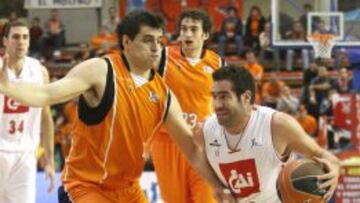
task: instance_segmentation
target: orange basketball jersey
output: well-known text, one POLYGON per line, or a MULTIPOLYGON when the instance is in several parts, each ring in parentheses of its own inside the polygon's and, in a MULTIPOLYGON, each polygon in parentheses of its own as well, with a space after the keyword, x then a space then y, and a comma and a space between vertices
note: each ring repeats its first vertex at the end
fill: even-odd
POLYGON ((147 152, 149 143, 152 137, 162 123, 170 103, 169 94, 168 90, 161 76, 155 73, 150 81, 137 88, 129 71, 125 57, 119 54, 111 54, 104 57, 108 65, 108 73, 104 96, 98 107, 92 108, 87 106, 83 98, 80 98, 78 108, 78 118, 74 124, 72 145, 63 173, 63 182, 68 190, 84 182, 98 184, 103 188, 116 189, 127 187, 135 183, 140 176, 143 170, 145 160, 143 155, 147 152))
MULTIPOLYGON (((169 88, 174 93, 178 100, 184 113, 184 117, 190 126, 194 128, 198 121, 201 121, 213 112, 211 90, 213 81, 212 78, 212 73, 221 66, 223 62, 220 56, 214 52, 209 50, 205 50, 200 61, 194 65, 191 65, 188 61, 182 54, 180 46, 171 46, 167 48, 167 53, 168 59, 164 75, 165 81, 169 88)), ((155 139, 170 140, 165 130, 163 127, 155 139)))

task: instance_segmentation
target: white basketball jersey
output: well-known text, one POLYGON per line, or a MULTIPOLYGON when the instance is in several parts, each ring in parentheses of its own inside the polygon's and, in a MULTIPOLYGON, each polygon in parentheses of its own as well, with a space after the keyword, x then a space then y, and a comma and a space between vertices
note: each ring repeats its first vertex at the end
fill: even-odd
MULTIPOLYGON (((33 151, 37 149, 39 143, 40 137, 41 108, 30 107, 19 103, 8 97, 6 95, 0 94, 0 151, 19 152, 32 150, 33 151)), ((41 66, 38 60, 26 56, 22 70, 19 76, 16 76, 13 71, 9 70, 8 71, 9 80, 13 82, 22 82, 42 84, 43 82, 43 75, 41 66)))
POLYGON ((207 119, 204 124, 204 136, 206 153, 210 164, 220 179, 233 193, 239 202, 249 203, 253 202, 260 203, 274 203, 280 202, 277 195, 276 188, 276 180, 283 163, 276 153, 272 143, 271 126, 271 122, 274 110, 266 107, 255 106, 252 111, 249 121, 242 134, 236 151, 229 150, 225 135, 225 129, 219 124, 215 114, 207 119))

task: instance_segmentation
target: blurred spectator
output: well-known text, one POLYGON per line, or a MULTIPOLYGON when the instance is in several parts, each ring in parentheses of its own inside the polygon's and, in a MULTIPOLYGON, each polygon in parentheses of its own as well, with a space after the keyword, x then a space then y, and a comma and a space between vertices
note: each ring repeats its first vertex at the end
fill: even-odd
POLYGON ((119 14, 118 13, 116 9, 114 8, 116 7, 110 7, 109 10, 109 14, 108 18, 104 23, 104 25, 106 25, 110 33, 116 33, 116 30, 117 26, 120 22, 119 14))
POLYGON ((311 114, 315 116, 317 118, 319 117, 320 109, 320 105, 322 104, 323 100, 328 98, 330 90, 335 88, 333 87, 335 87, 334 81, 329 75, 326 67, 322 65, 323 66, 319 66, 318 71, 318 76, 312 80, 310 86, 309 84, 310 99, 309 104, 314 105, 315 109, 312 109, 312 110, 311 114))
POLYGON ((242 33, 242 22, 240 18, 238 16, 238 12, 236 8, 232 6, 227 8, 226 16, 222 23, 221 34, 220 32, 219 41, 219 52, 220 56, 224 57, 226 53, 226 44, 229 43, 234 43, 235 41, 237 55, 239 56, 241 55, 243 50, 242 33))
POLYGON ((13 23, 19 20, 19 18, 16 12, 15 11, 11 11, 7 18, 7 20, 5 24, 5 27, 8 23, 9 24, 13 23))
POLYGON ((249 48, 253 48, 257 51, 259 51, 260 47, 259 38, 260 33, 263 32, 265 23, 265 18, 264 18, 260 9, 258 6, 253 6, 250 11, 249 15, 246 22, 246 27, 244 39, 245 43, 245 45, 249 47, 249 48))
MULTIPOLYGON (((295 49, 288 49, 286 55, 286 69, 289 71, 293 70, 293 63, 295 53, 297 55, 301 54, 303 66, 303 70, 306 70, 309 66, 310 55, 309 50, 308 50, 304 48, 299 48, 295 49)), ((301 21, 295 21, 293 25, 293 30, 287 33, 286 34, 286 39, 293 41, 305 41, 306 39, 306 35, 305 31, 300 22, 301 21)))
POLYGON ((300 125, 302 126, 306 133, 313 137, 316 137, 317 129, 318 127, 316 119, 312 116, 308 114, 307 110, 305 107, 305 105, 300 105, 298 111, 296 118, 300 125))
POLYGON ((80 51, 75 54, 74 59, 76 63, 78 63, 91 58, 95 56, 94 52, 90 48, 88 43, 83 43, 79 44, 80 51))
POLYGON ((250 50, 247 50, 245 54, 246 60, 246 61, 244 65, 245 68, 248 69, 253 76, 254 78, 257 82, 261 81, 262 77, 263 77, 263 73, 264 71, 262 65, 260 65, 257 61, 254 51, 250 50))
POLYGON ((260 52, 259 56, 260 60, 260 63, 263 64, 265 63, 265 59, 268 59, 272 57, 274 59, 276 70, 279 70, 280 68, 280 57, 279 50, 275 49, 270 46, 271 36, 271 30, 270 26, 271 26, 270 22, 266 22, 264 29, 264 31, 260 34, 259 38, 260 44, 260 52))
MULTIPOLYGON (((303 14, 300 16, 299 21, 304 29, 307 30, 307 26, 308 24, 307 19, 308 13, 313 11, 313 6, 311 4, 307 3, 306 2, 303 6, 303 14)), ((316 16, 312 18, 312 30, 315 30, 318 24, 319 24, 320 18, 316 16)), ((310 34, 309 32, 308 34, 310 34)))
POLYGON ((57 50, 60 48, 64 45, 65 45, 65 27, 61 19, 60 18, 58 9, 52 9, 50 14, 51 16, 50 17, 45 24, 45 33, 46 31, 45 44, 46 48, 50 49, 51 53, 53 50, 57 50))
POLYGON ((311 83, 311 82, 314 78, 318 76, 318 66, 315 62, 311 62, 308 69, 304 70, 303 77, 303 85, 301 99, 302 103, 308 104, 309 102, 309 87, 311 83))
POLYGON ((285 86, 285 83, 277 77, 276 73, 272 73, 270 78, 269 81, 265 82, 262 87, 262 102, 264 106, 267 106, 276 109, 278 100, 281 96, 280 92, 281 92, 282 87, 285 86))
POLYGON ((326 21, 320 20, 313 33, 320 34, 333 34, 329 28, 327 26, 325 22, 326 21))
POLYGON ((287 13, 281 12, 280 11, 279 20, 280 23, 279 28, 280 34, 282 39, 284 39, 287 33, 292 30, 292 27, 294 23, 294 19, 289 15, 287 13))
POLYGON ((349 93, 353 90, 352 85, 352 79, 348 72, 346 68, 341 68, 338 72, 338 77, 335 81, 335 87, 338 93, 349 93))
POLYGON ((334 100, 338 100, 339 98, 339 94, 338 94, 336 89, 335 88, 331 88, 328 92, 327 97, 323 98, 323 100, 322 100, 319 108, 319 112, 320 116, 324 116, 324 115, 330 118, 333 116, 333 108, 334 100))
POLYGON ((333 50, 333 54, 335 61, 335 67, 338 71, 339 70, 344 67, 350 67, 350 63, 348 55, 349 54, 346 49, 342 48, 343 49, 335 49, 333 50))
POLYGON ((94 36, 91 38, 91 42, 90 43, 91 47, 94 51, 97 56, 102 55, 109 52, 111 50, 116 48, 117 44, 117 37, 116 33, 110 33, 107 26, 106 25, 102 25, 99 29, 98 33, 94 36))
POLYGON ((283 112, 287 113, 294 116, 298 109, 299 105, 299 99, 295 96, 291 94, 291 90, 289 86, 285 85, 281 88, 280 94, 280 98, 278 99, 276 109, 283 112))
POLYGON ((40 25, 40 20, 38 17, 34 17, 31 22, 30 33, 30 49, 31 55, 37 55, 40 53, 42 46, 42 39, 43 31, 40 25))

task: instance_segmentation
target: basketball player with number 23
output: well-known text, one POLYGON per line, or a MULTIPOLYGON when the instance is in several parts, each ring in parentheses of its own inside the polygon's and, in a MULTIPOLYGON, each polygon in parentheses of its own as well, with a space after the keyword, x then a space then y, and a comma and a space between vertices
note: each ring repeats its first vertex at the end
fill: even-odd
POLYGON ((293 117, 266 107, 254 105, 255 93, 255 83, 253 78, 247 70, 241 67, 227 66, 217 70, 213 74, 214 83, 212 89, 212 96, 216 113, 195 128, 196 139, 206 152, 210 164, 218 177, 227 188, 225 192, 232 193, 237 202, 275 203, 279 202, 292 203, 310 202, 315 203, 326 202, 332 197, 337 184, 340 164, 338 159, 329 152, 319 146, 302 128, 293 117), (292 153, 298 153, 308 159, 302 160, 290 160, 292 153), (277 189, 277 181, 279 188, 279 196, 277 189), (287 188, 283 189, 284 184, 287 188))

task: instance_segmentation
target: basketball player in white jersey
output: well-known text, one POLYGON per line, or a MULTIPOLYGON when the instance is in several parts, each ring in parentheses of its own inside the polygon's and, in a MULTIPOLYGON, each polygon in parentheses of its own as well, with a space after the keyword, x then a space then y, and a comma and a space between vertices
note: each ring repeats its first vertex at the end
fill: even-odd
POLYGON ((241 67, 228 66, 214 72, 213 76, 214 82, 212 92, 216 115, 209 117, 197 131, 197 139, 204 147, 210 164, 216 173, 218 177, 227 187, 231 189, 231 193, 237 198, 237 202, 275 203, 280 201, 277 195, 276 186, 276 180, 281 167, 288 158, 291 152, 297 152, 309 158, 313 158, 324 166, 328 170, 327 174, 318 177, 320 183, 319 187, 324 188, 331 187, 324 197, 328 201, 335 189, 339 172, 339 162, 337 158, 327 151, 319 147, 304 131, 294 118, 284 113, 278 112, 268 107, 258 106, 254 105, 255 89, 255 83, 253 78, 247 70, 241 67))
MULTIPOLYGON (((36 157, 36 151, 40 142, 40 132, 41 134, 41 144, 44 146, 47 163, 44 170, 47 176, 50 180, 49 192, 53 190, 55 183, 55 176, 53 154, 53 134, 54 130, 52 118, 49 107, 41 108, 35 108, 19 103, 3 94, 0 94, 0 202, 13 203, 35 203, 36 157)), ((29 29, 22 23, 17 22, 6 26, 4 34, 4 43, 6 50, 4 61, 0 59, 1 66, 7 66, 8 79, 14 82, 25 81, 31 83, 36 83, 40 84, 49 82, 47 70, 36 59, 26 56, 29 48, 29 29)))

